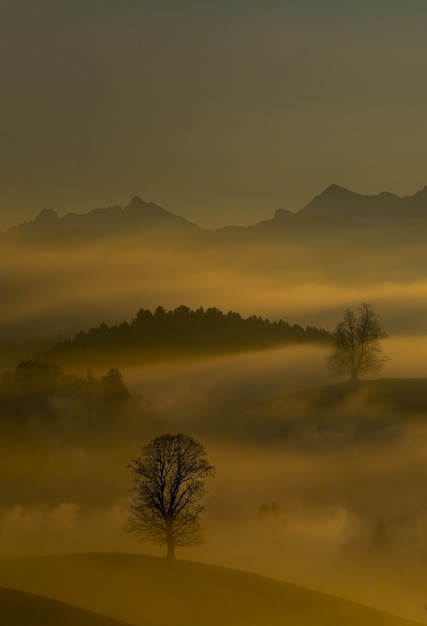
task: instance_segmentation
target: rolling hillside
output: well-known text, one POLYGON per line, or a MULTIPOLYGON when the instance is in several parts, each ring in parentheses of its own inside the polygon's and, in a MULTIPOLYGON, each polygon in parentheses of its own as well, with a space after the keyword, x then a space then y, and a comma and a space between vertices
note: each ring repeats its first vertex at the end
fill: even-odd
POLYGON ((9 626, 127 626, 124 622, 118 621, 59 601, 10 588, 0 588, 0 623, 9 626))
POLYGON ((321 625, 352 626, 410 626, 413 622, 338 598, 253 574, 193 562, 181 561, 170 563, 163 559, 132 554, 78 554, 71 555, 0 561, 0 583, 35 593, 47 595, 72 604, 130 622, 138 626, 152 625, 161 626, 228 626, 282 626, 286 623, 295 626, 321 625))
POLYGON ((304 443, 309 432, 319 443, 327 444, 333 433, 332 445, 356 442, 382 436, 387 432, 396 434, 410 421, 427 421, 427 379, 423 378, 415 379, 381 379, 339 383, 282 395, 247 407, 228 417, 224 427, 230 427, 235 434, 258 441, 269 440, 304 443))

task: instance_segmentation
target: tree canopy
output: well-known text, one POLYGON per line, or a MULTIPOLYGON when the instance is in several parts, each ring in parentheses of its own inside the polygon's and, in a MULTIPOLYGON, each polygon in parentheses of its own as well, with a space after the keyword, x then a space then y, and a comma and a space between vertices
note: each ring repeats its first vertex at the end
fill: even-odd
POLYGON ((204 510, 201 499, 205 492, 205 479, 214 474, 214 467, 208 463, 203 445, 185 433, 159 435, 142 448, 141 456, 134 458, 129 466, 134 480, 129 507, 127 530, 136 534, 139 539, 152 541, 167 546, 167 558, 175 559, 175 546, 183 546, 196 545, 203 542, 203 535, 201 525, 201 516, 204 510))
POLYGON ((358 308, 358 315, 349 309, 344 310, 343 320, 337 326, 332 336, 333 344, 331 352, 328 358, 328 365, 332 373, 337 376, 349 372, 351 380, 356 381, 360 374, 365 374, 379 372, 387 359, 384 354, 381 341, 386 335, 379 315, 374 312, 370 304, 364 303, 358 308))
POLYGON ((168 312, 160 306, 153 312, 147 309, 140 309, 130 322, 124 321, 119 324, 109 326, 104 323, 87 331, 80 331, 74 338, 59 342, 42 356, 56 363, 75 359, 79 361, 87 359, 91 362, 114 358, 115 362, 123 363, 129 360, 157 360, 164 357, 206 354, 261 349, 284 344, 306 342, 330 342, 330 335, 325 329, 308 326, 304 328, 298 324, 291 324, 281 319, 273 321, 254 315, 244 318, 239 313, 231 311, 225 313, 215 307, 192 309, 182 305, 168 312))

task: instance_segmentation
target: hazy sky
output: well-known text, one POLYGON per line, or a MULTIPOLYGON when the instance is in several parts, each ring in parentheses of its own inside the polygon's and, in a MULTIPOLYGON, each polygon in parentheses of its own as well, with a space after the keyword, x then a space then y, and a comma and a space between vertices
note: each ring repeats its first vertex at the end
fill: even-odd
POLYGON ((377 0, 349 2, 334 0, 139 0, 2 0, 0 4, 1 123, 0 130, 0 230, 36 215, 43 207, 52 207, 61 214, 116 204, 124 205, 136 194, 210 228, 230 223, 248 224, 271 215, 279 207, 297 210, 333 182, 362 193, 377 193, 384 190, 410 196, 427 183, 425 164, 427 155, 426 0, 377 0))

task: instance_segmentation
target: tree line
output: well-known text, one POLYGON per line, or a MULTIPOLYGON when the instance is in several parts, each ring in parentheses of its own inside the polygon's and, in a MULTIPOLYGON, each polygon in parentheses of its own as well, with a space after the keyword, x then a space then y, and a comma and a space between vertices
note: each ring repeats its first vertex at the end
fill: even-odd
POLYGON ((116 368, 110 368, 104 376, 96 377, 89 373, 85 377, 67 372, 59 366, 41 362, 31 359, 23 359, 14 368, 0 372, 0 422, 3 432, 30 434, 36 432, 46 435, 70 438, 86 437, 90 433, 96 431, 104 432, 120 418, 121 422, 130 411, 135 403, 124 382, 121 372, 116 368))
POLYGON ((141 359, 165 356, 228 352, 266 348, 288 343, 311 342, 329 342, 331 337, 329 332, 324 329, 310 326, 304 327, 298 324, 291 325, 281 319, 273 321, 254 315, 244 318, 239 313, 232 311, 225 313, 215 307, 192 309, 182 305, 172 310, 166 311, 162 306, 158 306, 153 313, 150 309, 140 309, 131 321, 109 326, 103 322, 99 326, 86 331, 81 331, 71 339, 59 342, 44 355, 53 360, 57 357, 80 357, 84 355, 103 354, 113 354, 141 359))

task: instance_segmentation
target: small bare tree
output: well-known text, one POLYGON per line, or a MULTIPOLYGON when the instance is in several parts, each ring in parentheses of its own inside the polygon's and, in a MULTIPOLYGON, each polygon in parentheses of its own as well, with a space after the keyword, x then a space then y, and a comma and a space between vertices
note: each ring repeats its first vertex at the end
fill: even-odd
POLYGON ((214 474, 214 467, 207 462, 205 448, 190 436, 180 433, 175 435, 164 434, 155 438, 147 445, 143 447, 141 456, 134 458, 129 467, 134 479, 134 485, 131 492, 127 530, 136 534, 140 539, 152 541, 167 546, 167 558, 175 559, 175 546, 197 545, 203 542, 203 536, 200 519, 204 509, 200 502, 205 490, 205 479, 214 474))
POLYGON ((332 373, 337 376, 346 372, 350 374, 351 380, 357 381, 360 374, 374 373, 380 371, 384 363, 389 358, 384 355, 380 340, 386 336, 380 318, 373 310, 370 304, 363 303, 359 308, 359 315, 357 316, 349 309, 345 310, 343 319, 337 326, 332 336, 333 340, 333 347, 328 359, 328 365, 332 373))

